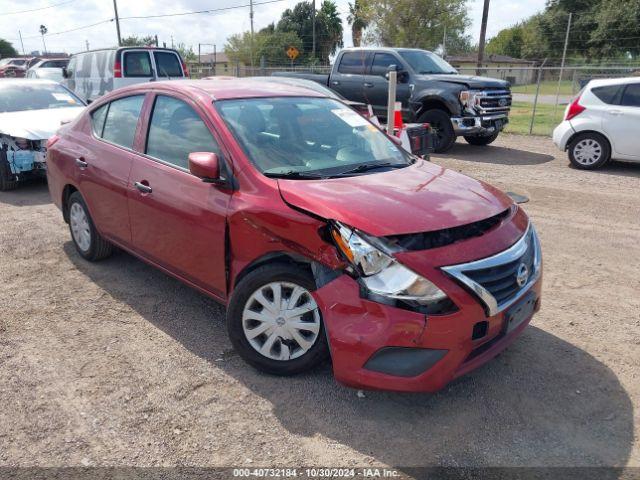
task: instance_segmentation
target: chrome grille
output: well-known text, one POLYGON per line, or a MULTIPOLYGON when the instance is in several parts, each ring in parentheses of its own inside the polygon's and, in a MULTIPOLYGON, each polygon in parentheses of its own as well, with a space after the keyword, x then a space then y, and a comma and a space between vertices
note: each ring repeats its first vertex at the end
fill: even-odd
POLYGON ((467 287, 480 299, 487 309, 489 315, 492 316, 509 307, 518 300, 528 291, 530 286, 539 278, 541 270, 541 252, 539 242, 534 227, 530 224, 525 234, 510 248, 491 257, 464 264, 443 267, 443 270, 467 287), (524 267, 528 273, 526 280, 522 284, 518 284, 518 274, 524 267))
POLYGON ((512 102, 512 96, 510 90, 485 90, 476 95, 476 109, 482 114, 490 113, 507 112, 510 110, 512 102))

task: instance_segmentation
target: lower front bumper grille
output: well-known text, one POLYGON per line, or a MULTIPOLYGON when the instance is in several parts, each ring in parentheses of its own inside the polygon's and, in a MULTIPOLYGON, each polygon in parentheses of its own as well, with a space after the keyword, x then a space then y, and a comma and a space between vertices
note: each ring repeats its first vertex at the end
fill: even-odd
POLYGON ((525 234, 512 247, 494 256, 465 264, 443 267, 444 271, 453 277, 474 293, 486 307, 488 315, 492 316, 509 307, 524 295, 540 276, 541 270, 541 252, 539 242, 534 227, 530 224, 525 234))

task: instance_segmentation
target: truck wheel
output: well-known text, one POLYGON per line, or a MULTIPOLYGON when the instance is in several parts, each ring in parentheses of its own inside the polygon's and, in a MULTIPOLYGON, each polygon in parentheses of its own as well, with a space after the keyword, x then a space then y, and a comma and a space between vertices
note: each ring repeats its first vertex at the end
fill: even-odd
POLYGON ((0 191, 6 191, 15 189, 18 185, 18 181, 14 180, 15 178, 11 172, 9 164, 7 159, 7 155, 5 151, 0 151, 0 191))
POLYGON ((501 131, 496 131, 490 135, 486 136, 465 136, 464 138, 469 144, 479 146, 485 146, 490 144, 494 142, 497 138, 500 132, 501 131))
POLYGON ((70 231, 75 248, 82 257, 90 261, 96 261, 106 258, 112 254, 113 248, 112 244, 107 241, 98 233, 90 216, 86 205, 83 198, 79 192, 74 192, 70 197, 68 203, 68 214, 70 231))
POLYGON ((599 168, 609 161, 611 154, 610 146, 606 138, 595 132, 585 132, 577 135, 573 138, 568 147, 568 153, 570 161, 575 167, 580 169, 591 170, 599 168))
POLYGON ((293 375, 313 368, 324 361, 328 356, 328 347, 320 309, 310 293, 316 288, 314 279, 309 272, 297 266, 280 263, 275 263, 259 267, 245 276, 236 287, 230 299, 227 315, 227 328, 230 339, 235 349, 246 362, 259 370, 276 375, 293 375))
POLYGON ((429 123, 434 133, 434 151, 437 153, 443 153, 449 150, 455 142, 456 138, 455 132, 449 115, 442 110, 436 109, 431 109, 423 113, 418 120, 419 123, 429 123))

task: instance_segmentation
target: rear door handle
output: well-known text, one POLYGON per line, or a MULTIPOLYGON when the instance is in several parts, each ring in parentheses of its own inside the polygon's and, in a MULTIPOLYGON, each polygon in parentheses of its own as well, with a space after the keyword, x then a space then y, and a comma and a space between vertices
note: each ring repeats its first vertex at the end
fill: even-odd
POLYGON ((88 167, 88 163, 85 161, 83 157, 80 157, 75 159, 75 163, 79 168, 84 169, 88 167))
POLYGON ((152 193, 152 189, 149 185, 145 185, 144 183, 139 182, 135 182, 134 185, 140 192, 150 194, 148 193, 152 193))
POLYGON ((374 86, 374 84, 368 82, 364 82, 364 87, 370 88, 374 86))
POLYGON ((624 113, 620 110, 609 110, 608 113, 615 116, 620 115, 621 115, 624 113))
POLYGON ((330 83, 335 86, 340 85, 340 82, 339 81, 335 81, 335 80, 330 83))

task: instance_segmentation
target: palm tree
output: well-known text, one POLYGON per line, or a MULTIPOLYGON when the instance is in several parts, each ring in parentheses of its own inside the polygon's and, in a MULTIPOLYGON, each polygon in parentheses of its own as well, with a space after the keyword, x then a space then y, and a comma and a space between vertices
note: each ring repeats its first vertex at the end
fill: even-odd
POLYGON ((362 5, 359 0, 354 0, 353 4, 349 3, 349 14, 347 20, 352 29, 352 39, 354 47, 359 47, 361 44, 363 31, 368 25, 368 21, 364 18, 362 5))

